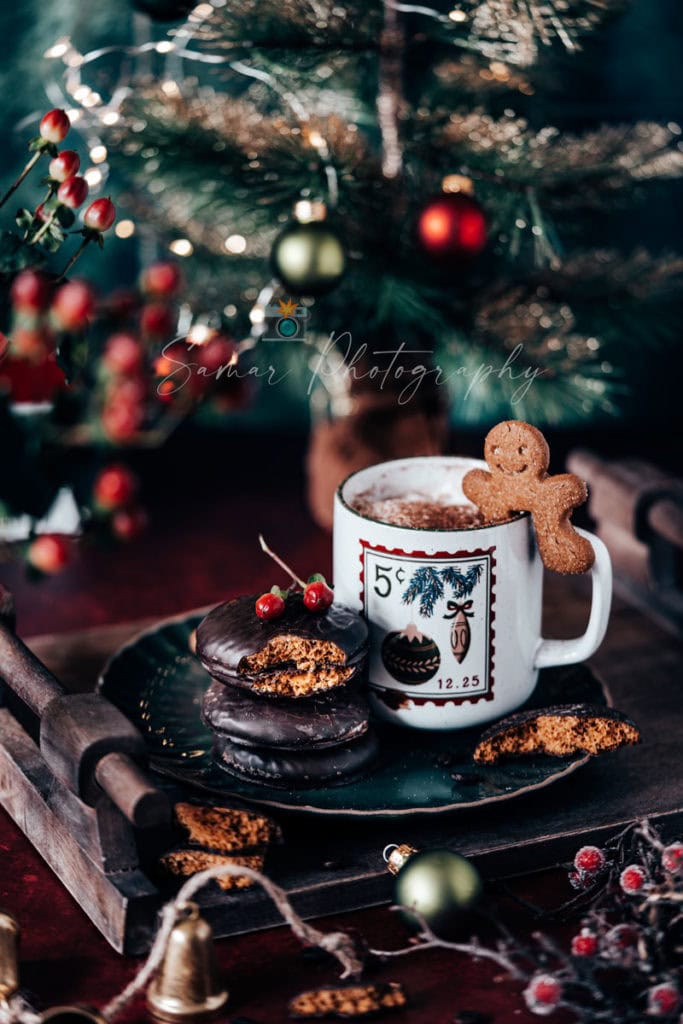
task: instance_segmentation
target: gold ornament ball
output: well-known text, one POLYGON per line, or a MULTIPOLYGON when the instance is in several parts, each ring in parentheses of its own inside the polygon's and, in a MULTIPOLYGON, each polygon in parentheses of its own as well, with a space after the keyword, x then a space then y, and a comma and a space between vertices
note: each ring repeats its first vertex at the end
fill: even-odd
POLYGON ((419 920, 409 912, 411 908, 416 910, 435 934, 441 938, 450 939, 461 937, 482 895, 483 887, 479 873, 472 863, 457 853, 443 849, 422 851, 412 854, 398 872, 395 883, 394 902, 405 910, 404 918, 413 927, 419 927, 419 920))
POLYGON ((293 294, 317 296, 328 292, 338 284, 345 272, 346 258, 344 247, 337 233, 326 224, 321 222, 301 223, 295 222, 284 229, 273 244, 272 261, 274 273, 293 294))

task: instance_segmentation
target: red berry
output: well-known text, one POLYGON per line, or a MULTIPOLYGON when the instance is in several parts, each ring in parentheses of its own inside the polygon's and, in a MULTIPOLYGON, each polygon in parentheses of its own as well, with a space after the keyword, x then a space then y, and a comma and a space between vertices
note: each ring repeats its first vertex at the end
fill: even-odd
POLYGON ((88 183, 85 178, 78 176, 71 176, 62 182, 59 187, 57 193, 57 199, 63 205, 73 210, 77 208, 84 202, 87 197, 89 189, 88 183))
POLYGON ((173 334, 175 323, 171 310, 164 303, 153 302, 145 305, 141 311, 140 326, 142 332, 145 336, 157 338, 168 338, 173 334))
POLYGON ((117 403, 132 408, 141 408, 147 396, 148 390, 147 381, 143 376, 116 376, 106 385, 106 398, 109 403, 117 403))
POLYGON ((142 349, 137 339, 131 334, 123 332, 109 336, 102 359, 106 369, 113 373, 130 375, 140 371, 142 363, 142 349))
POLYGON ((80 166, 80 158, 77 152, 70 150, 63 150, 49 162, 49 176, 53 179, 59 182, 63 182, 68 178, 77 174, 80 166))
POLYGON ((51 312, 58 326, 66 331, 80 331, 86 327, 89 319, 95 308, 95 296, 93 291, 85 282, 76 280, 64 285, 59 289, 52 303, 51 312))
POLYGON ((639 937, 639 931, 637 927, 629 924, 624 923, 612 927, 605 935, 604 939, 605 945, 605 949, 610 958, 615 960, 619 960, 624 952, 631 949, 637 945, 639 937))
POLYGON ((101 418, 104 432, 111 441, 121 443, 131 440, 138 432, 144 419, 144 413, 141 407, 136 405, 110 401, 104 407, 101 418))
POLYGON ((50 295, 50 288, 47 279, 41 274, 33 270, 23 270, 15 279, 11 288, 11 298, 13 307, 22 312, 36 313, 41 311, 47 306, 50 295))
POLYGON ((182 279, 181 271, 177 264, 167 261, 152 264, 143 271, 141 277, 141 288, 144 293, 156 296, 172 296, 180 286, 182 279))
POLYGON ((234 343, 227 338, 219 335, 200 347, 197 353, 197 362, 210 374, 215 374, 219 371, 223 374, 232 361, 236 351, 234 343))
POLYGON ((99 508, 107 511, 119 508, 130 503, 137 489, 137 479, 126 466, 115 464, 107 467, 99 473, 94 483, 93 492, 96 503, 99 508))
POLYGON ((87 228, 101 232, 108 230, 114 222, 116 217, 116 210, 112 201, 109 198, 103 197, 92 202, 85 211, 84 218, 84 223, 87 228))
POLYGON ((675 984, 671 982, 664 982, 654 986, 648 990, 648 1000, 647 1007, 648 1013, 654 1016, 664 1017, 672 1015, 679 1009, 680 997, 679 991, 675 984))
POLYGON ((572 955, 580 957, 591 957, 595 955, 598 949, 598 937, 595 932, 588 928, 583 928, 580 933, 574 936, 571 943, 571 949, 572 955))
POLYGON ((27 556, 29 563, 36 569, 43 573, 52 574, 60 572, 69 561, 70 553, 70 545, 68 540, 62 535, 45 534, 38 537, 32 542, 28 549, 27 556))
POLYGON ((562 996, 562 987, 560 981, 551 974, 538 974, 532 978, 523 994, 526 1004, 531 1011, 539 1015, 548 1015, 554 1011, 560 1003, 562 996))
POLYGON ((148 523, 147 513, 142 509, 137 507, 128 509, 119 509, 113 516, 111 522, 111 527, 114 534, 117 538, 123 541, 129 541, 134 539, 144 532, 148 523))
POLYGON ((307 584, 303 593, 303 602, 308 611, 321 612, 330 607, 334 599, 334 594, 330 587, 323 581, 319 580, 307 584))
POLYGON ((666 847, 662 852, 661 859, 661 863, 664 870, 672 874, 677 874, 683 870, 683 843, 679 842, 675 842, 666 847))
POLYGON ((258 617, 264 620, 269 620, 280 617, 283 613, 285 609, 285 602, 283 598, 277 594, 269 592, 260 596, 255 603, 255 610, 258 617))
POLYGON ((583 846, 578 851, 574 859, 574 866, 580 872, 590 875, 595 875, 605 866, 605 856, 602 850, 594 846, 583 846))
POLYGON ((647 881, 647 875, 645 870, 641 865, 634 864, 626 867, 620 874, 619 882, 622 890, 628 895, 637 895, 642 892, 647 881))
POLYGON ((44 115, 40 122, 39 129, 40 136, 47 141, 55 144, 61 142, 66 136, 70 127, 70 121, 66 113, 60 109, 53 109, 44 115))

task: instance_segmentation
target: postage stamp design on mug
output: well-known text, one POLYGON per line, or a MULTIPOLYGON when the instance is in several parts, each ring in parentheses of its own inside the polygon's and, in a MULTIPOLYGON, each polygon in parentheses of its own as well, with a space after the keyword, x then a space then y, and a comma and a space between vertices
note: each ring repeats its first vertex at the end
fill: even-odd
POLYGON ((416 703, 459 704, 493 699, 495 638, 495 547, 465 551, 428 553, 389 548, 361 539, 361 601, 371 630, 370 685, 383 700, 382 692, 395 691, 416 703), (397 631, 396 622, 406 623, 397 631))

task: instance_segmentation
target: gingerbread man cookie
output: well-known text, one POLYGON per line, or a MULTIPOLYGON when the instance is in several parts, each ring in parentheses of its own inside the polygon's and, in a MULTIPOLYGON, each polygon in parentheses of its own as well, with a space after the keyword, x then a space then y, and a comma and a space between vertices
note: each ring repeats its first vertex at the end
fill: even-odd
POLYGON ((463 492, 489 520, 501 520, 515 512, 528 511, 533 517, 539 552, 545 567, 564 574, 582 573, 592 566, 595 556, 591 543, 576 532, 570 521, 571 511, 585 502, 587 495, 586 484, 571 472, 548 477, 549 450, 546 440, 539 430, 525 422, 512 420, 497 424, 486 436, 484 455, 490 471, 475 469, 468 472, 463 479, 463 492))

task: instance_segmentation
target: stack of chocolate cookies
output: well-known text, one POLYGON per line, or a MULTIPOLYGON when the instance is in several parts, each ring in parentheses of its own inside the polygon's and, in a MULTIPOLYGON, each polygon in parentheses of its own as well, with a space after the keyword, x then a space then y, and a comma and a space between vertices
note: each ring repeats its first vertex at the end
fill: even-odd
POLYGON ((202 621, 197 631, 197 655, 213 679, 203 702, 203 719, 214 734, 214 752, 218 764, 230 773, 246 780, 280 788, 297 788, 346 783, 369 768, 377 753, 377 742, 369 727, 369 707, 361 689, 366 672, 368 632, 363 618, 349 609, 334 603, 323 612, 312 612, 305 607, 300 594, 289 594, 284 613, 276 619, 262 620, 255 613, 255 596, 239 597, 217 607, 202 621))

